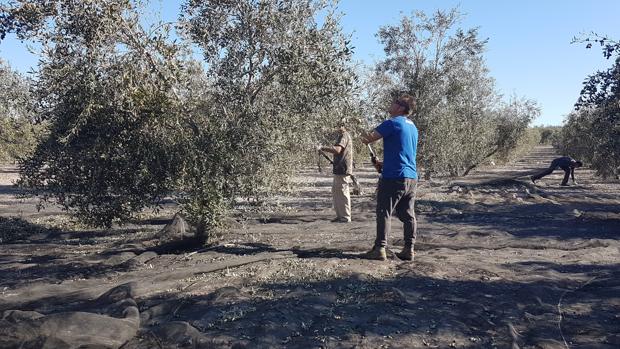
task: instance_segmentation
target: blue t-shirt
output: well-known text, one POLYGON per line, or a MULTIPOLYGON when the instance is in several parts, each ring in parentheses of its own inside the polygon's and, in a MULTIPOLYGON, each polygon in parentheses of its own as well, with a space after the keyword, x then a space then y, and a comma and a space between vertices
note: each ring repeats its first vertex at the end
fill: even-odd
POLYGON ((416 158, 418 135, 418 130, 414 123, 405 116, 396 116, 380 124, 375 130, 382 135, 384 144, 382 178, 391 179, 397 179, 404 178, 417 179, 416 158))

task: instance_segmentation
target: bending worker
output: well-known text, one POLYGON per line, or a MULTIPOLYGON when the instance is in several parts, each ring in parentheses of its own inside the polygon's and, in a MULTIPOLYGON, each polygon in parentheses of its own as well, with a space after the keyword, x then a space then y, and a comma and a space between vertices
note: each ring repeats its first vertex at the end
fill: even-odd
POLYGON ((533 183, 538 180, 552 173, 555 169, 560 168, 564 170, 565 174, 560 186, 566 186, 570 175, 572 179, 573 184, 577 184, 575 180, 574 173, 575 168, 582 167, 582 162, 572 159, 571 157, 565 156, 553 160, 549 168, 546 169, 537 174, 531 176, 530 178, 533 183))

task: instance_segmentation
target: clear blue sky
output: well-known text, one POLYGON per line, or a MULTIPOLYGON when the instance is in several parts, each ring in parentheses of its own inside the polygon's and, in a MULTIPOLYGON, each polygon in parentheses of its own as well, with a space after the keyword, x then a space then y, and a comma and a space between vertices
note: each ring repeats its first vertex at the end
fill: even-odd
MULTIPOLYGON (((430 13, 438 9, 449 9, 457 6, 465 14, 461 27, 465 29, 479 27, 480 38, 488 38, 486 57, 487 64, 500 92, 507 96, 514 94, 537 100, 542 109, 542 115, 535 121, 534 125, 560 125, 578 97, 583 81, 588 75, 611 66, 612 62, 604 59, 598 47, 588 50, 582 45, 569 43, 574 36, 593 31, 620 40, 620 0, 592 0, 588 1, 568 0, 515 0, 511 1, 471 0, 424 0, 341 0, 339 7, 344 15, 342 23, 344 30, 352 35, 352 42, 355 47, 355 58, 369 64, 383 57, 383 51, 375 35, 381 26, 398 23, 401 15, 410 15, 415 9, 430 13)), ((0 56, 19 71, 26 72, 36 66, 37 58, 28 52, 23 44, 11 37, 0 43, 0 56)), ((180 0, 162 1, 153 2, 153 8, 161 11, 163 20, 173 21, 179 13, 180 0)))

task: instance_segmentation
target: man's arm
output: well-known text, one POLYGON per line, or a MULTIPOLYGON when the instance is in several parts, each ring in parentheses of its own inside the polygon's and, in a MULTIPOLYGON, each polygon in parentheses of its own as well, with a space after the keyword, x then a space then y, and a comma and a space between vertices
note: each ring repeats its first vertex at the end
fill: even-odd
MULTIPOLYGON (((374 130, 362 135, 362 142, 366 145, 368 145, 382 138, 382 135, 375 130, 374 130)), ((378 160, 373 155, 372 162, 372 163, 376 170, 380 173, 382 172, 383 162, 378 160)))
POLYGON ((344 149, 343 147, 339 145, 334 145, 336 146, 324 146, 320 147, 320 151, 328 152, 336 155, 341 154, 344 149))
POLYGON ((363 135, 362 136, 362 142, 366 145, 374 142, 382 138, 383 136, 375 130, 373 130, 363 135))
POLYGON ((575 180, 574 174, 575 168, 573 167, 571 167, 571 176, 573 184, 577 184, 575 180))

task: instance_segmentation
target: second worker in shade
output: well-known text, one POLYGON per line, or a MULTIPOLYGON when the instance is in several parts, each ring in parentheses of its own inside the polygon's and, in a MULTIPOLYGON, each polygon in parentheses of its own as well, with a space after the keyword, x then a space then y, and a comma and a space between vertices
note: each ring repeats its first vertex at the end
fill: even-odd
POLYGON ((336 215, 332 222, 343 223, 351 222, 351 209, 350 186, 353 182, 353 149, 352 140, 350 135, 346 128, 346 120, 342 119, 339 123, 337 132, 337 136, 333 146, 318 146, 318 151, 328 152, 333 154, 333 178, 332 189, 333 205, 336 215))

